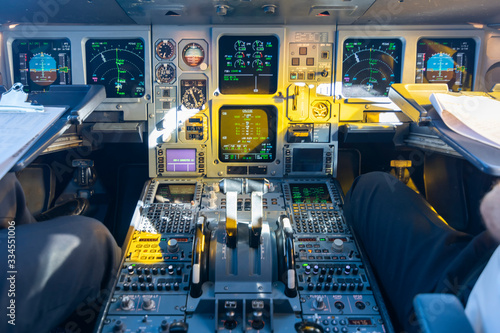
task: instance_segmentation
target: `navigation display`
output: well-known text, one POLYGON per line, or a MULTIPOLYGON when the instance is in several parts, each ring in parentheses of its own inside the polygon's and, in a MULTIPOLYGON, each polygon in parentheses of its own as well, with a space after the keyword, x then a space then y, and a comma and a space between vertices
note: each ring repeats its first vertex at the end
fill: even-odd
POLYGON ((40 92, 48 90, 51 85, 64 85, 71 84, 71 48, 69 39, 39 39, 35 40, 21 39, 15 39, 12 44, 14 68, 14 82, 19 82, 23 84, 25 92, 40 92))
POLYGON ((351 38, 344 41, 343 48, 342 83, 343 87, 342 94, 347 97, 384 97, 388 96, 389 89, 392 84, 401 82, 402 46, 402 41, 396 38, 390 39, 379 39, 351 38))
POLYGON ((292 195, 292 199, 293 203, 332 203, 330 195, 327 186, 323 183, 318 184, 290 184, 290 187, 292 195))
POLYGON ((271 162, 275 160, 276 150, 276 133, 277 129, 276 120, 276 108, 273 106, 222 106, 219 111, 219 123, 220 127, 219 131, 220 135, 219 140, 219 159, 223 162, 271 162))
POLYGON ((415 83, 446 83, 451 91, 470 91, 473 87, 476 41, 471 38, 421 38, 417 44, 417 65, 415 83))
POLYGON ((145 93, 145 60, 144 41, 141 39, 88 39, 85 44, 86 54, 86 78, 87 84, 99 84, 105 86, 107 98, 123 98, 142 97, 145 93))
POLYGON ((166 172, 196 172, 196 149, 166 149, 166 172))
POLYGON ((278 37, 270 35, 271 36, 224 36, 220 37, 218 45, 219 49, 219 89, 222 94, 272 94, 277 91, 278 73, 278 62, 279 42, 278 37))

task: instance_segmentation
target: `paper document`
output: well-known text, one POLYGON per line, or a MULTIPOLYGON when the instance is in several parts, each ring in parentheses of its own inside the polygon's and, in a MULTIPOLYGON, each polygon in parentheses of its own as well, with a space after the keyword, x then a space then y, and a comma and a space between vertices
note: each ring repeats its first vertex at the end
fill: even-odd
POLYGON ((0 179, 6 174, 29 149, 36 141, 67 109, 59 107, 46 107, 44 112, 16 112, 15 110, 9 111, 0 111, 0 179))
POLYGON ((430 101, 443 120, 446 125, 455 132, 467 137, 495 147, 500 149, 500 101, 495 100, 484 96, 454 96, 450 94, 435 93, 430 96, 430 101))

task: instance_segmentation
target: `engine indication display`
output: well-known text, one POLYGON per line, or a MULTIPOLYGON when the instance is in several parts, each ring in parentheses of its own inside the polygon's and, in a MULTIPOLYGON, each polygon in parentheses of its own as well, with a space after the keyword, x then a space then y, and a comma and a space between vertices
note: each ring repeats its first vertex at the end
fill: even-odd
POLYGON ((24 92, 40 92, 45 91, 52 85, 62 85, 71 84, 71 68, 70 64, 71 54, 71 48, 69 39, 51 39, 37 40, 17 39, 12 42, 14 65, 14 81, 22 83, 24 87, 24 92))
POLYGON ((344 41, 343 48, 342 82, 343 88, 343 95, 347 97, 383 97, 388 96, 389 88, 392 84, 401 82, 402 46, 402 41, 396 38, 392 39, 379 39, 351 38, 344 41))
POLYGON ((278 58, 279 42, 277 36, 221 36, 219 40, 219 89, 222 94, 271 94, 275 93, 277 89, 278 73, 278 58))
POLYGON ((87 73, 86 71, 87 84, 100 84, 105 86, 107 98, 131 98, 144 96, 145 92, 145 53, 144 49, 145 45, 143 39, 89 39, 86 43, 86 53, 87 73))
POLYGON ((417 44, 417 62, 415 83, 446 83, 451 91, 471 91, 474 78, 474 72, 476 41, 471 38, 421 38, 417 44))
POLYGON ((269 106, 222 106, 219 111, 220 128, 219 149, 219 159, 223 162, 270 162, 274 161, 276 153, 276 108, 269 106))

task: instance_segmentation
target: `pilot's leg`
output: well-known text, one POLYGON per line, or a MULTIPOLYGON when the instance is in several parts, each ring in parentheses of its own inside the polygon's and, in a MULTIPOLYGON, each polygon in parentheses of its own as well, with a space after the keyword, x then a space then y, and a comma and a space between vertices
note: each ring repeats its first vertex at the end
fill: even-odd
MULTIPOLYGON (((103 299, 108 295, 110 282, 119 263, 121 254, 112 236, 104 225, 93 219, 81 216, 66 216, 43 222, 36 223, 25 207, 24 194, 16 179, 10 176, 0 182, 0 208, 6 208, 0 215, 0 222, 11 226, 0 231, 0 307, 1 311, 0 332, 47 332, 56 326, 76 309, 76 314, 81 308, 82 323, 94 320, 97 313, 97 309, 92 313, 92 307, 83 307, 93 302, 96 298, 103 299)), ((79 331, 73 326, 73 331, 79 331)))
POLYGON ((365 249, 388 301, 397 314, 400 323, 407 332, 416 331, 416 324, 412 315, 412 300, 416 294, 426 292, 445 292, 464 295, 468 292, 462 289, 470 288, 475 281, 467 281, 471 271, 481 270, 498 243, 486 232, 474 237, 453 229, 444 222, 421 196, 387 173, 376 172, 364 175, 356 179, 345 199, 345 215, 365 249))
POLYGON ((36 222, 27 207, 23 190, 14 172, 8 172, 0 181, 0 229, 4 229, 9 227, 9 222, 14 220, 17 225, 32 223, 36 222))

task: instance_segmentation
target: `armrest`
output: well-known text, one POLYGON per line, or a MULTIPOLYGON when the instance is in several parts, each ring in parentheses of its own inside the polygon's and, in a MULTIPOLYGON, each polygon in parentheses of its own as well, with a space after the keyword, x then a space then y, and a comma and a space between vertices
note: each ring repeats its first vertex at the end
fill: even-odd
POLYGON ((451 294, 419 294, 414 298, 413 303, 416 315, 422 332, 427 333, 453 332, 470 333, 474 333, 473 329, 465 314, 464 309, 457 297, 451 294))

